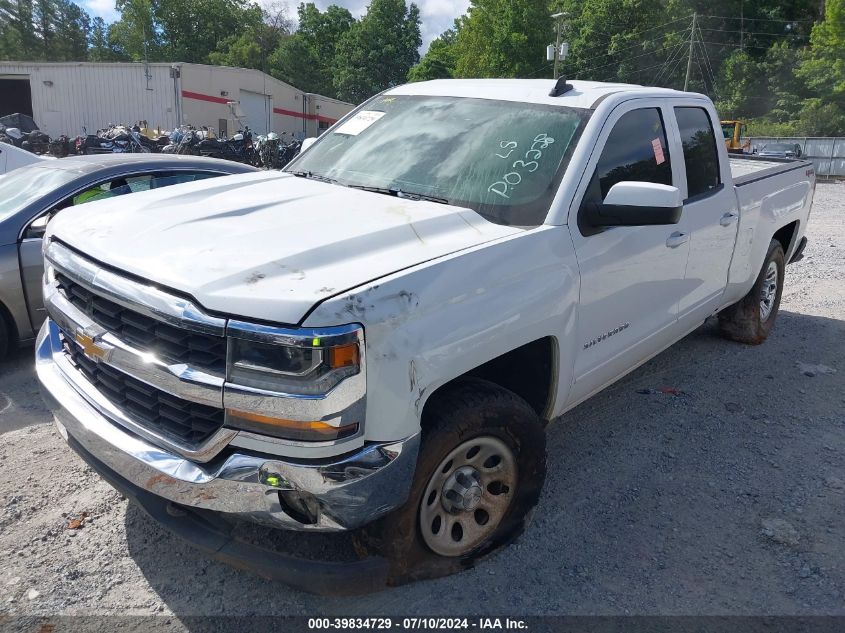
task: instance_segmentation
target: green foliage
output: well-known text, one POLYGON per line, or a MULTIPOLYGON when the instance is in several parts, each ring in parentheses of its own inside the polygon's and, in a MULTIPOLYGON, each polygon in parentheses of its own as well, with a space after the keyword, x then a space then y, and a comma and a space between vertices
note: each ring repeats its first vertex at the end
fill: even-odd
POLYGON ((723 117, 748 120, 752 135, 845 135, 845 0, 743 0, 741 21, 738 0, 470 0, 469 10, 432 44, 421 60, 419 8, 405 0, 371 0, 366 15, 356 20, 347 9, 333 5, 321 11, 313 1, 298 5, 296 30, 281 5, 265 9, 252 0, 115 0, 120 19, 111 26, 91 17, 71 0, 0 0, 0 59, 62 61, 182 61, 260 69, 303 90, 358 102, 399 82, 458 77, 551 77, 552 64, 545 61, 545 46, 555 41, 557 24, 550 14, 564 11, 561 39, 570 43, 570 54, 560 67, 566 77, 682 88, 686 74, 692 12, 698 12, 689 89, 709 93, 723 117))
POLYGON ((331 96, 336 96, 333 80, 333 63, 337 44, 356 21, 347 9, 332 4, 322 13, 314 3, 300 3, 298 10, 298 29, 296 34, 281 43, 270 56, 269 62, 270 74, 305 91, 331 96))
POLYGON ((811 37, 811 46, 804 62, 799 69, 797 74, 806 81, 808 86, 820 94, 824 94, 840 105, 845 105, 845 0, 826 0, 824 21, 814 26, 811 37))
POLYGON ((472 0, 467 15, 456 21, 456 34, 453 45, 455 58, 454 77, 524 77, 547 71, 544 62, 546 45, 554 39, 549 3, 538 0, 472 0))
POLYGON ((0 0, 0 59, 59 61, 72 61, 86 58, 88 50, 88 39, 91 28, 90 18, 86 12, 69 0, 0 0))
POLYGON ((333 88, 327 93, 322 91, 326 83, 325 76, 320 70, 321 64, 308 40, 298 32, 282 42, 269 58, 268 63, 270 74, 279 79, 308 92, 331 95, 333 88))
POLYGON ((431 42, 429 50, 419 63, 412 67, 408 74, 408 81, 413 82, 440 79, 454 78, 455 74, 456 58, 454 45, 457 33, 455 29, 450 29, 431 42))
POLYGON ((403 83, 411 67, 419 61, 418 49, 421 44, 419 9, 415 4, 406 5, 405 0, 372 0, 366 15, 352 26, 339 40, 335 51, 333 84, 339 98, 358 103, 387 88, 403 83))
POLYGON ((279 5, 270 9, 261 9, 256 5, 247 7, 242 23, 242 28, 219 42, 216 49, 208 54, 208 63, 212 64, 246 68, 254 68, 268 72, 268 58, 290 34, 291 24, 287 17, 285 5, 279 5))

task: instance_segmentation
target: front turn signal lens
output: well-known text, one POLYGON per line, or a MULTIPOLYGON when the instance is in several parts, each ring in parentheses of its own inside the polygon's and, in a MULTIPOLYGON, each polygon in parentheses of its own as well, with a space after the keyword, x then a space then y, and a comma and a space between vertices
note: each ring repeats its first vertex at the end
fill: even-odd
POLYGON ((272 417, 259 414, 231 409, 226 409, 226 425, 244 430, 294 441, 313 442, 320 442, 340 440, 354 435, 358 432, 359 424, 355 423, 341 426, 333 426, 323 421, 299 421, 272 417))
POLYGON ((359 364, 359 348, 357 343, 350 344, 328 348, 329 365, 334 369, 349 367, 357 367, 359 364))

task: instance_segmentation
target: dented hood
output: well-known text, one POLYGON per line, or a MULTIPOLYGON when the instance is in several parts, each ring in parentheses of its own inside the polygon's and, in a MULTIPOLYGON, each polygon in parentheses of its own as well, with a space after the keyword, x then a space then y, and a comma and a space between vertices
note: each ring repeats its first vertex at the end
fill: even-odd
POLYGON ((50 223, 48 233, 83 253, 110 266, 190 295, 209 311, 288 324, 298 323, 316 302, 404 268, 519 231, 515 228, 492 224, 471 210, 431 202, 407 200, 299 178, 291 175, 265 172, 224 177, 94 202, 63 211, 50 223))

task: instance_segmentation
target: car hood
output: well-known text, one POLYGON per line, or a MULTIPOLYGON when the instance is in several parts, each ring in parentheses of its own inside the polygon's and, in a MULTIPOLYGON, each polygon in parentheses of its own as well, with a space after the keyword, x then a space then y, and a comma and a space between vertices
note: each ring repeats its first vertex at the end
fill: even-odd
POLYGON ((230 176, 86 204, 60 213, 49 225, 48 235, 109 266, 187 294, 210 311, 286 324, 297 324, 317 301, 405 268, 523 230, 490 223, 471 210, 431 202, 407 200, 277 173, 261 173, 230 176))

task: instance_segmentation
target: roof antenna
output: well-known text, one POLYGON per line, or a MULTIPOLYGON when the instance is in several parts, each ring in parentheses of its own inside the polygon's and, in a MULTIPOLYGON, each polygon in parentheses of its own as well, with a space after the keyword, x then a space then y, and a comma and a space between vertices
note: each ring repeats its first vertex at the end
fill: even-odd
POLYGON ((555 86, 549 94, 549 96, 553 97, 557 97, 562 95, 569 91, 573 90, 573 85, 566 83, 566 77, 560 77, 556 82, 555 86))

